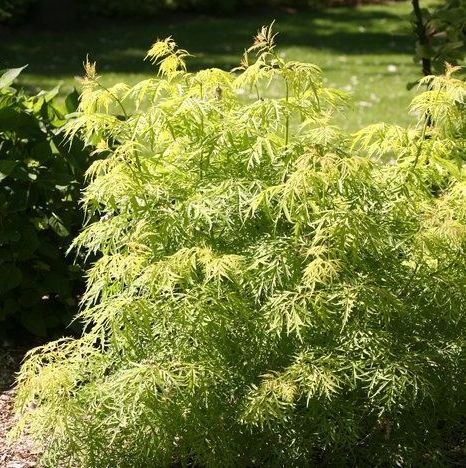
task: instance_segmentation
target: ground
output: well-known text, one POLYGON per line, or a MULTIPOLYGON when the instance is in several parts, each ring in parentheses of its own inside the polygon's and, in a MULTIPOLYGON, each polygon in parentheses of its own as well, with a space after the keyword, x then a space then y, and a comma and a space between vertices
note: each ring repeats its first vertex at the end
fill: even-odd
POLYGON ((171 35, 180 45, 194 55, 189 61, 190 69, 195 70, 204 67, 218 67, 229 70, 238 65, 243 50, 250 45, 252 36, 259 27, 276 19, 279 49, 290 59, 316 63, 323 68, 327 85, 345 89, 353 96, 354 105, 346 118, 341 117, 339 123, 349 130, 356 130, 368 124, 382 121, 406 124, 411 121, 407 109, 415 91, 407 91, 406 84, 419 78, 419 67, 413 63, 414 40, 410 32, 409 14, 410 2, 381 5, 374 5, 357 8, 338 8, 321 11, 299 12, 288 9, 273 10, 269 8, 258 12, 243 11, 238 15, 219 17, 174 14, 143 21, 106 20, 101 18, 92 18, 68 25, 59 20, 52 25, 25 25, 20 30, 0 32, 0 68, 29 65, 20 83, 30 88, 53 88, 59 80, 63 83, 63 93, 79 83, 73 78, 82 74, 82 63, 87 54, 98 63, 98 69, 107 85, 121 81, 131 84, 154 75, 153 66, 143 60, 147 49, 155 39, 171 35))
POLYGON ((28 468, 35 467, 37 458, 39 452, 34 446, 27 436, 22 437, 19 441, 12 442, 7 439, 7 433, 14 424, 13 409, 14 390, 12 387, 14 380, 14 374, 18 369, 25 350, 21 348, 11 348, 7 349, 0 349, 0 468, 28 468))

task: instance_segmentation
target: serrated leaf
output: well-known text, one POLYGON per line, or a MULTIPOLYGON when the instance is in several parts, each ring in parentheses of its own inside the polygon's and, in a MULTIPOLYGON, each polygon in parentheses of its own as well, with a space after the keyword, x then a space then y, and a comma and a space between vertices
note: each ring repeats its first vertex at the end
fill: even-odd
POLYGON ((60 217, 54 213, 51 216, 48 221, 50 226, 55 232, 57 234, 61 237, 66 237, 69 235, 69 231, 68 231, 60 217))
POLYGON ((0 89, 6 87, 10 86, 14 81, 27 66, 26 64, 25 66, 18 68, 13 68, 6 71, 0 78, 0 89))

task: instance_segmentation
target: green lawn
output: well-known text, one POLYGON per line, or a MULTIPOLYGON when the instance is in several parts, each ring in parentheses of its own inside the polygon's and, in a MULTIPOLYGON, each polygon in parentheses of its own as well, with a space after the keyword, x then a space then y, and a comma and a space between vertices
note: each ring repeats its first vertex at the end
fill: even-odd
POLYGON ((409 35, 408 22, 409 2, 401 3, 352 9, 341 8, 318 12, 293 13, 274 10, 251 14, 245 13, 227 18, 170 15, 159 19, 135 22, 95 20, 74 26, 58 25, 54 30, 25 27, 18 31, 0 32, 0 68, 30 64, 20 83, 30 88, 51 88, 59 81, 63 82, 64 92, 79 84, 74 77, 81 74, 83 60, 87 54, 98 63, 100 73, 108 84, 121 81, 131 84, 154 73, 152 66, 143 60, 147 47, 158 37, 173 36, 180 45, 196 56, 189 61, 192 69, 208 66, 228 69, 237 65, 244 48, 249 45, 253 34, 260 26, 276 18, 280 49, 286 57, 316 63, 324 69, 327 85, 342 88, 352 93, 354 104, 349 117, 340 121, 350 130, 381 120, 406 124, 410 119, 406 111, 413 93, 406 90, 406 83, 417 79, 419 71, 412 61, 413 38, 409 35))

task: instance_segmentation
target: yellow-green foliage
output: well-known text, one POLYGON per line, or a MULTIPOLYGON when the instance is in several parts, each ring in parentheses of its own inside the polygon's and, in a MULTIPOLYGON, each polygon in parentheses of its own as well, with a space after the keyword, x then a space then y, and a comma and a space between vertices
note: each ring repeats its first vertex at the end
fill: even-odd
POLYGON ((94 65, 89 62, 80 107, 67 126, 68 137, 80 136, 102 156, 89 170, 89 185, 82 199, 89 213, 101 219, 86 227, 75 241, 76 248, 101 255, 89 272, 80 320, 87 324, 83 337, 55 342, 30 352, 19 376, 18 409, 33 435, 46 446, 45 465, 54 466, 67 461, 81 467, 158 467, 176 463, 215 466, 311 466, 321 463, 353 466, 443 464, 453 454, 464 408, 464 318, 466 295, 466 191, 464 161, 466 138, 465 83, 456 79, 450 67, 445 76, 425 78, 428 90, 414 99, 411 110, 420 116, 417 126, 406 129, 379 123, 351 137, 332 125, 332 117, 346 101, 343 93, 324 87, 318 66, 284 60, 276 50, 272 30, 264 27, 234 74, 214 68, 188 74, 184 63, 188 53, 177 49, 172 39, 156 42, 147 57, 158 65, 159 75, 129 88, 121 83, 108 90, 100 84, 94 65))

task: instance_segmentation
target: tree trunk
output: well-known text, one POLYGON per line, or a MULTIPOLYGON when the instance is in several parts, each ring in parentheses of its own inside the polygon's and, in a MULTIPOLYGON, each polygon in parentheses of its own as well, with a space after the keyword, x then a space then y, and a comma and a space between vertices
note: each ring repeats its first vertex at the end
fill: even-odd
MULTIPOLYGON (((415 31, 418 41, 421 46, 429 46, 430 40, 427 34, 426 27, 423 19, 422 12, 419 4, 419 0, 412 0, 413 11, 415 18, 415 31)), ((432 66, 431 59, 427 57, 422 57, 422 72, 424 76, 432 75, 432 66)))

